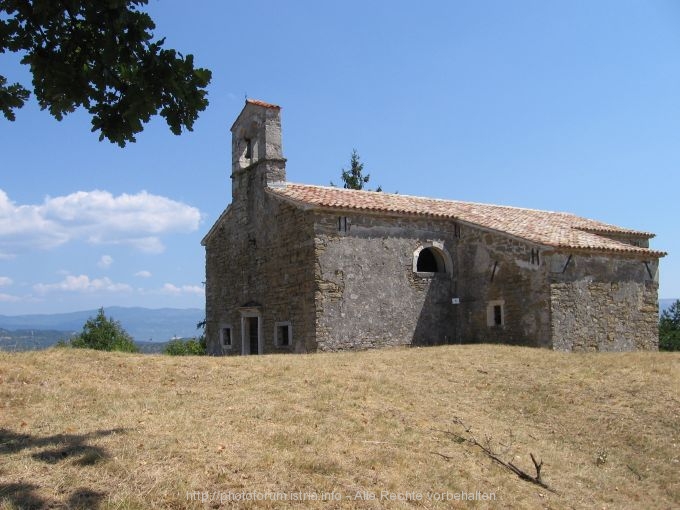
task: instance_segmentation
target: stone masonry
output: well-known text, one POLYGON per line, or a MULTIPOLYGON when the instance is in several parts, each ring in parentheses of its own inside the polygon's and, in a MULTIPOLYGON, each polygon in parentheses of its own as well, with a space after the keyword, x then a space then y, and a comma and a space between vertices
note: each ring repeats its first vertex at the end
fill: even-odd
POLYGON ((281 140, 280 107, 249 99, 232 127, 232 201, 202 241, 206 249, 206 334, 210 354, 226 355, 326 351, 405 345, 426 345, 489 342, 536 346, 568 351, 658 349, 657 320, 658 259, 665 254, 649 249, 649 234, 560 213, 287 183, 281 140))

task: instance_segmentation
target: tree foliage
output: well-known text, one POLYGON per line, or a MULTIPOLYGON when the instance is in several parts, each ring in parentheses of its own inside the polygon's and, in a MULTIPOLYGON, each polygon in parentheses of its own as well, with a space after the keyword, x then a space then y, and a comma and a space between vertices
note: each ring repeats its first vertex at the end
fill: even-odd
POLYGON ((659 328, 659 349, 667 351, 680 351, 680 300, 676 300, 676 302, 667 309, 663 311, 660 317, 659 328))
POLYGON ((179 339, 170 341, 164 350, 165 354, 182 356, 187 355, 207 355, 207 344, 205 336, 206 319, 205 319, 197 323, 196 328, 203 331, 199 337, 187 340, 183 340, 179 339))
POLYGON ((100 308, 96 317, 90 317, 86 322, 81 333, 70 339, 70 346, 78 348, 86 348, 109 351, 139 352, 131 336, 126 332, 118 321, 106 317, 104 309, 100 308))
MULTIPOLYGON (((149 15, 139 10, 149 0, 0 0, 0 53, 15 52, 22 55, 21 63, 30 67, 34 93, 40 106, 59 120, 79 107, 85 108, 92 116, 92 131, 100 131, 99 140, 106 139, 123 147, 128 142, 132 142, 152 116, 160 113, 174 134, 179 135, 184 127, 191 131, 198 114, 208 106, 206 88, 211 78, 210 70, 194 67, 192 55, 183 55, 172 49, 163 49, 164 39, 154 41, 152 31, 156 27, 149 15)), ((9 121, 16 119, 14 111, 24 105, 30 93, 23 85, 16 83, 9 85, 5 76, 0 75, 0 110, 9 121)))
POLYGON ((205 337, 200 337, 197 339, 180 340, 182 339, 171 340, 167 345, 164 352, 169 355, 181 356, 190 355, 195 356, 206 355, 206 344, 205 337))
MULTIPOLYGON (((356 149, 353 149, 351 156, 350 165, 350 169, 342 169, 341 177, 344 183, 343 187, 346 189, 363 190, 370 180, 370 174, 363 175, 364 164, 360 161, 360 157, 356 149)), ((380 185, 375 191, 381 192, 382 190, 380 185)), ((332 182, 331 185, 335 185, 332 182)))

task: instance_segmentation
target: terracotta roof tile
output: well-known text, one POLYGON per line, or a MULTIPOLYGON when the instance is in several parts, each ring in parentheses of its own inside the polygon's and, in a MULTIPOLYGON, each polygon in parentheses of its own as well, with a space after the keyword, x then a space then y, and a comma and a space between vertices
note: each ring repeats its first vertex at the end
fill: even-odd
POLYGON ((250 98, 246 99, 246 103, 261 106, 266 108, 281 109, 281 107, 277 105, 265 102, 260 100, 254 99, 248 99, 250 98))
POLYGON ((365 211, 383 213, 415 215, 455 220, 506 233, 535 243, 558 248, 630 253, 655 257, 665 256, 664 252, 638 247, 597 234, 617 235, 647 239, 654 234, 624 228, 577 216, 569 213, 544 211, 514 207, 445 200, 379 192, 360 191, 341 188, 297 184, 284 182, 271 184, 268 192, 299 205, 307 207, 365 211))

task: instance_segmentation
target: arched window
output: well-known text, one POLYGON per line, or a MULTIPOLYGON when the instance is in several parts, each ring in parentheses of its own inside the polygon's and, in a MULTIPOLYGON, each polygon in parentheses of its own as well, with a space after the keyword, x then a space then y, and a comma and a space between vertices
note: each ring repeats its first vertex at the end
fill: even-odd
POLYGON ((417 264, 417 272, 443 272, 442 264, 437 262, 437 256, 432 248, 424 248, 420 253, 418 257, 417 264))
POLYGON ((414 253, 414 261, 413 270, 418 273, 450 273, 451 269, 451 259, 447 252, 441 247, 434 245, 427 245, 417 249, 414 253))

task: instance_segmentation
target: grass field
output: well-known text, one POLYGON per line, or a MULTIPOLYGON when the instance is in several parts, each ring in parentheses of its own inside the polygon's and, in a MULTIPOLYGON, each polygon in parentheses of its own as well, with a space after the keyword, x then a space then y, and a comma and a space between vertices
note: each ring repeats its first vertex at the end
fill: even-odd
POLYGON ((680 353, 568 354, 526 348, 482 345, 305 355, 211 358, 124 354, 65 349, 20 353, 0 353, 0 509, 63 508, 143 509, 215 508, 231 506, 253 508, 680 508, 680 353), (471 442, 472 438, 502 459, 535 476, 530 454, 543 461, 542 479, 554 492, 519 478, 471 442), (233 504, 225 499, 250 498, 233 504))

